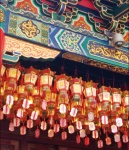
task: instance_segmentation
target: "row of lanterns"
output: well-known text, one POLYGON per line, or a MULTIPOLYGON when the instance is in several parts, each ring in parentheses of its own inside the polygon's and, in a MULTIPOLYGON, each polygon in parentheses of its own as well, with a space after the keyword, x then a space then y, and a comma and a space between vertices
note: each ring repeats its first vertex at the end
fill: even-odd
MULTIPOLYGON (((98 133, 101 127, 105 133, 111 132, 114 133, 114 137, 115 141, 121 145, 119 130, 123 131, 123 142, 128 142, 128 137, 129 123, 128 119, 129 115, 129 91, 121 91, 120 89, 103 86, 99 88, 97 87, 97 83, 82 81, 82 78, 74 78, 64 75, 66 74, 57 75, 52 71, 49 68, 44 70, 36 70, 32 67, 28 69, 18 68, 5 68, 5 66, 2 66, 0 74, 0 109, 0 120, 3 120, 5 114, 11 121, 9 126, 9 130, 13 131, 15 126, 16 127, 20 126, 21 121, 23 125, 20 129, 20 132, 22 135, 26 133, 26 127, 24 124, 26 123, 28 129, 33 127, 33 121, 38 122, 38 126, 40 126, 41 130, 47 130, 47 124, 49 124, 51 128, 48 131, 48 136, 53 138, 54 133, 58 132, 61 127, 63 130, 62 135, 62 139, 67 139, 67 133, 65 130, 68 126, 68 132, 71 134, 77 131, 78 133, 76 140, 78 144, 81 138, 86 138, 85 143, 88 143, 89 139, 86 135, 86 131, 91 131, 93 138, 100 138, 98 133)), ((107 146, 111 142, 110 138, 106 135, 107 146)), ((99 148, 103 146, 103 142, 99 139, 98 142, 99 148)), ((35 135, 37 138, 40 133, 40 130, 37 128, 35 135)))

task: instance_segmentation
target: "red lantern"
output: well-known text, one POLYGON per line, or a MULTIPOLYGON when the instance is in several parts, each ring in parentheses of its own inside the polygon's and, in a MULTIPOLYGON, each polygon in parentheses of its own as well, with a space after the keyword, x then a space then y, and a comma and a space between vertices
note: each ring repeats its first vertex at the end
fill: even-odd
POLYGON ((115 107, 119 107, 121 103, 121 93, 120 89, 112 88, 112 105, 115 107))
POLYGON ((47 109, 47 102, 48 101, 44 100, 42 102, 42 109, 45 110, 47 109))
POLYGON ((118 149, 119 148, 123 147, 122 146, 122 142, 121 141, 117 142, 118 149))
POLYGON ((86 136, 85 130, 83 129, 81 129, 80 132, 80 137, 83 138, 86 136))
POLYGON ((3 114, 9 114, 10 113, 10 109, 9 105, 4 105, 3 108, 3 114))
POLYGON ((22 110, 24 109, 20 108, 17 110, 17 117, 22 118, 23 116, 24 111, 22 110))
POLYGON ((80 135, 77 135, 76 138, 76 143, 79 144, 80 144, 80 135))
POLYGON ((111 138, 110 137, 106 137, 105 142, 106 140, 106 145, 111 145, 111 138))
POLYGON ((79 131, 80 130, 82 129, 82 122, 80 121, 76 121, 76 127, 79 131))
POLYGON ((41 124, 41 128, 42 130, 46 130, 47 129, 47 125, 46 121, 42 121, 41 124))
POLYGON ((35 132, 35 138, 39 138, 40 134, 40 130, 38 129, 36 129, 35 132))
POLYGON ((75 117, 76 117, 78 111, 77 108, 73 107, 70 112, 70 116, 75 117))
POLYGON ((55 123, 54 126, 54 128, 53 129, 55 133, 59 132, 60 127, 59 124, 55 123))
POLYGON ((33 110, 35 111, 32 111, 30 118, 33 120, 37 120, 39 113, 37 110, 33 110))
POLYGON ((60 121, 60 127, 65 128, 67 126, 67 122, 65 118, 61 118, 60 121))
POLYGON ((103 146, 103 141, 102 140, 98 140, 98 148, 102 148, 103 146))
POLYGON ((87 147, 90 143, 90 141, 89 137, 86 136, 84 142, 84 143, 87 147))
POLYGON ((28 121, 27 119, 27 128, 31 129, 32 127, 33 129, 33 120, 29 119, 28 121))
POLYGON ((9 131, 13 132, 14 130, 14 124, 15 123, 11 122, 9 124, 9 131))
POLYGON ((6 104, 9 105, 13 105, 14 99, 15 98, 11 95, 8 95, 6 98, 6 104))
POLYGON ((96 130, 92 131, 92 136, 95 140, 96 139, 98 138, 98 132, 99 131, 96 130))
POLYGON ((128 141, 128 137, 125 133, 122 137, 124 143, 128 143, 129 139, 128 141))
POLYGON ((111 129, 112 133, 116 133, 118 130, 116 125, 111 125, 111 129))
POLYGON ((19 127, 20 125, 20 119, 16 117, 16 118, 13 119, 14 127, 19 127))
POLYGON ((118 142, 116 143, 120 142, 120 134, 117 133, 114 135, 114 138, 115 142, 118 142))
POLYGON ((24 99, 23 102, 22 107, 26 109, 28 109, 31 103, 29 99, 24 99))
POLYGON ((26 133, 26 127, 24 125, 20 127, 20 133, 21 135, 25 135, 26 133))
POLYGON ((67 133, 68 132, 64 131, 61 133, 61 136, 62 140, 66 140, 67 138, 67 133))
POLYGON ((94 122, 89 122, 89 129, 90 131, 94 131, 95 130, 95 126, 94 122))
POLYGON ((0 27, 0 70, 2 66, 2 63, 3 53, 5 46, 5 36, 4 32, 0 27))
POLYGON ((105 116, 105 115, 101 117, 102 124, 106 125, 107 123, 108 125, 108 116, 105 116))

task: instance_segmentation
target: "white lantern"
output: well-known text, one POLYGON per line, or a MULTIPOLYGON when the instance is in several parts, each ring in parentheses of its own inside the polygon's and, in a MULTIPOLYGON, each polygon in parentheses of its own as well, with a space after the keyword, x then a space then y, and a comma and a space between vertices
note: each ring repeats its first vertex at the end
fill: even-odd
POLYGON ((69 125, 68 128, 68 132, 69 134, 73 134, 74 132, 74 126, 73 125, 69 125))
POLYGON ((42 130, 46 130, 47 129, 47 125, 46 121, 42 121, 41 124, 41 128, 42 130))
POLYGON ((23 113, 24 113, 23 109, 19 108, 17 111, 17 117, 22 118, 23 117, 23 113))
POLYGON ((114 136, 115 143, 116 142, 120 142, 120 134, 116 133, 114 136))
POLYGON ((22 107, 26 109, 28 109, 31 103, 29 99, 24 99, 23 102, 22 107))
POLYGON ((93 112, 89 112, 88 115, 88 121, 93 121, 94 119, 94 113, 93 112))
POLYGON ((83 138, 86 136, 85 130, 83 129, 81 129, 80 132, 80 137, 83 138))
POLYGON ((20 127, 20 133, 21 135, 25 135, 26 133, 26 127, 24 125, 20 127))
POLYGON ((123 126, 123 123, 122 118, 116 118, 116 125, 119 127, 123 126))
POLYGON ((66 140, 67 138, 67 133, 68 132, 64 131, 61 133, 61 136, 62 140, 66 140))
POLYGON ((64 128, 65 127, 67 126, 67 122, 65 118, 61 118, 60 121, 60 127, 64 128))
POLYGON ((59 112, 62 114, 66 113, 66 105, 64 104, 60 104, 59 108, 59 112))
POLYGON ((80 121, 76 121, 76 127, 79 131, 80 130, 82 129, 82 122, 80 121))
POLYGON ((121 103, 121 95, 117 93, 114 93, 112 94, 113 98, 113 103, 116 103, 120 105, 121 103))
POLYGON ((3 114, 9 114, 10 113, 10 109, 9 105, 4 105, 3 108, 3 114))
POLYGON ((98 132, 99 131, 96 130, 92 131, 92 136, 95 140, 96 139, 98 138, 98 132))
POLYGON ((95 130, 95 126, 94 122, 89 122, 89 129, 90 131, 94 131, 95 130))
POLYGON ((129 91, 124 91, 123 94, 123 106, 127 108, 129 107, 129 91))
POLYGON ((116 133, 118 130, 116 125, 111 125, 111 129, 112 133, 116 133))
POLYGON ((36 111, 32 111, 30 118, 33 120, 37 120, 39 113, 39 112, 35 110, 36 111))
POLYGON ((16 118, 13 119, 14 127, 19 127, 20 125, 20 119, 16 117, 16 118))
POLYGON ((27 119, 27 128, 31 129, 32 127, 33 129, 33 120, 29 119, 28 121, 27 119))
POLYGON ((55 133, 59 132, 60 127, 59 124, 55 123, 53 129, 55 133))
POLYGON ((3 112, 4 111, 0 110, 0 120, 3 120, 4 116, 3 112))
POLYGON ((9 131, 13 132, 14 130, 14 124, 15 123, 11 122, 9 124, 9 131))
POLYGON ((8 95, 6 98, 6 104, 9 105, 13 105, 14 99, 15 98, 11 95, 8 95))
POLYGON ((75 117, 76 117, 78 111, 77 108, 73 107, 70 112, 70 116, 75 117))
POLYGON ((103 141, 102 140, 98 140, 98 148, 102 148, 103 146, 103 141))
POLYGON ((108 116, 102 116, 101 118, 102 124, 106 124, 104 125, 108 124, 108 116))
POLYGON ((125 133, 122 137, 124 143, 128 143, 129 139, 128 141, 128 137, 125 133))
POLYGON ((42 102, 42 109, 45 110, 46 110, 47 106, 47 102, 48 101, 44 100, 42 102))
POLYGON ((54 135, 54 130, 53 129, 49 129, 48 132, 48 137, 52 138, 54 135))

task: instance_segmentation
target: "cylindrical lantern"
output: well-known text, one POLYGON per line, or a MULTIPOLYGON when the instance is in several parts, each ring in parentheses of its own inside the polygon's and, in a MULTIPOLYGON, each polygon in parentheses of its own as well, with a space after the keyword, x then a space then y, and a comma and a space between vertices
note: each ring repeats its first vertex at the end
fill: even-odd
POLYGON ((32 127, 33 129, 33 120, 29 119, 28 121, 27 119, 27 128, 31 129, 32 127))
POLYGON ((19 127, 20 125, 20 119, 16 117, 16 118, 13 119, 14 127, 19 127))
POLYGON ((122 142, 121 141, 117 142, 118 149, 119 148, 123 147, 122 146, 122 142))
POLYGON ((98 138, 98 132, 99 131, 96 130, 92 131, 92 136, 95 140, 96 139, 98 138))
POLYGON ((80 144, 80 135, 76 135, 76 143, 79 144, 80 144))
POLYGON ((90 143, 90 140, 88 136, 86 136, 84 140, 84 143, 87 147, 90 143))
POLYGON ((94 131, 95 130, 95 126, 94 122, 89 122, 89 129, 90 131, 94 131))
POLYGON ((60 126, 61 128, 65 128, 67 126, 67 122, 65 118, 61 118, 60 121, 60 126))
POLYGON ((111 125, 111 129, 112 133, 116 133, 118 130, 116 125, 111 125))
POLYGON ((35 111, 32 111, 30 118, 33 120, 36 120, 38 118, 39 112, 37 110, 33 110, 35 111))
POLYGON ((123 123, 122 118, 116 118, 116 125, 119 127, 123 126, 123 123))
POLYGON ((102 140, 98 140, 98 148, 102 148, 103 146, 103 141, 102 140))
POLYGON ((46 121, 42 121, 41 124, 41 128, 42 130, 46 130, 47 129, 47 125, 46 121))
POLYGON ((86 136, 86 133, 84 129, 81 129, 80 132, 80 137, 83 138, 86 136))
POLYGON ((73 125, 69 125, 68 128, 68 132, 69 134, 73 134, 74 132, 74 126, 73 125))
POLYGON ((14 99, 15 98, 11 95, 7 95, 6 100, 6 104, 9 105, 13 105, 14 99))
POLYGON ((4 111, 0 110, 0 120, 3 120, 4 116, 3 112, 4 111))
POLYGON ((24 125, 20 127, 20 133, 21 135, 25 135, 26 133, 26 127, 24 125))
POLYGON ((116 133, 114 136, 115 143, 116 142, 120 142, 120 134, 116 133))
POLYGON ((44 100, 42 102, 42 109, 45 110, 47 109, 47 102, 48 101, 44 100))
POLYGON ((67 138, 67 132, 65 131, 64 130, 61 134, 61 138, 62 140, 66 140, 67 138))
POLYGON ((70 116, 75 117, 76 117, 78 111, 77 108, 73 107, 70 112, 70 116))
POLYGON ((23 116, 24 111, 22 110, 24 109, 20 108, 17 110, 17 117, 22 118, 23 116))
POLYGON ((13 132, 14 130, 14 124, 15 123, 11 122, 9 124, 9 131, 13 132))
POLYGON ((39 138, 40 134, 40 130, 38 129, 36 129, 35 132, 35 138, 39 138))
POLYGON ((120 89, 112 88, 112 105, 115 107, 119 107, 121 103, 121 93, 120 89))
POLYGON ((61 104, 59 107, 59 112, 63 114, 66 113, 66 105, 65 104, 61 104))
POLYGON ((104 125, 108 124, 108 116, 105 116, 105 115, 101 117, 102 124, 106 124, 104 125))
POLYGON ((128 143, 129 139, 128 141, 128 135, 124 134, 122 137, 124 143, 128 143))
POLYGON ((79 131, 80 130, 82 129, 82 122, 80 121, 76 121, 76 127, 79 131))
POLYGON ((3 114, 9 114, 10 113, 10 109, 9 105, 4 105, 3 108, 3 114))
POLYGON ((26 109, 28 109, 31 103, 29 99, 24 99, 23 102, 22 107, 26 109))
POLYGON ((60 127, 58 123, 55 123, 53 129, 55 133, 59 132, 60 127))
POLYGON ((52 138, 54 135, 54 130, 53 129, 49 129, 48 132, 48 137, 52 138))
POLYGON ((129 108, 129 91, 124 91, 123 94, 123 105, 125 108, 129 108))
POLYGON ((111 138, 110 137, 106 137, 105 142, 106 140, 106 145, 111 145, 111 138))
POLYGON ((43 69, 42 74, 40 78, 40 85, 43 89, 43 91, 51 90, 50 89, 50 88, 52 85, 53 77, 55 73, 56 72, 52 72, 49 68, 44 70, 43 69))

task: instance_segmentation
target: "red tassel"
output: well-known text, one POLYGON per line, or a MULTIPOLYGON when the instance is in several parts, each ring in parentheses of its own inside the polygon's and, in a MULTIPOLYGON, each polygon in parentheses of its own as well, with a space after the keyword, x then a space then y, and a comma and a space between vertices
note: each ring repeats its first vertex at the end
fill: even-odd
POLYGON ((5 35, 3 30, 1 28, 0 30, 0 70, 2 66, 2 65, 3 51, 4 51, 5 43, 5 35))

